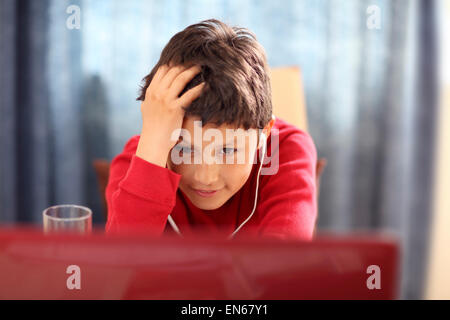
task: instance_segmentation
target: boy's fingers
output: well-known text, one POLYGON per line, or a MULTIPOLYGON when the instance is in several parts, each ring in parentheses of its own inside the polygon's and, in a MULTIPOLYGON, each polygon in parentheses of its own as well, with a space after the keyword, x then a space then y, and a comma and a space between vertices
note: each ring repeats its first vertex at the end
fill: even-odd
POLYGON ((170 88, 171 85, 175 78, 186 69, 186 67, 182 65, 179 65, 169 68, 168 72, 165 74, 161 81, 159 88, 163 90, 170 88))
POLYGON ((153 78, 151 82, 151 84, 159 83, 164 76, 168 71, 169 69, 168 65, 161 65, 158 69, 153 78))
POLYGON ((182 91, 191 80, 200 72, 201 72, 201 67, 197 65, 196 65, 179 74, 173 82, 170 88, 171 95, 173 98, 177 98, 182 91))
POLYGON ((150 84, 149 85, 146 90, 145 99, 147 99, 148 95, 149 92, 155 88, 164 76, 168 71, 169 67, 166 65, 161 65, 153 77, 150 84))
POLYGON ((196 99, 200 96, 204 87, 206 83, 202 81, 202 83, 189 90, 182 95, 178 100, 179 105, 182 107, 187 107, 196 99))

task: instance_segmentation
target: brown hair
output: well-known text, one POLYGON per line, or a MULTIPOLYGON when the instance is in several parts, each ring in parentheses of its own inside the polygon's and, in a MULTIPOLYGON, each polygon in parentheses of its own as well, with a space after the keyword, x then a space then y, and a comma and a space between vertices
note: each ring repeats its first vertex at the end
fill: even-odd
POLYGON ((271 89, 268 66, 264 49, 257 41, 256 36, 246 28, 231 27, 222 22, 215 19, 210 19, 190 26, 173 36, 163 50, 159 61, 150 74, 144 78, 137 100, 143 101, 148 87, 155 73, 161 65, 172 63, 176 65, 181 64, 188 66, 195 64, 200 65, 203 70, 189 82, 179 96, 191 88, 204 81, 206 85, 201 96, 194 101, 190 106, 184 108, 187 116, 197 116, 201 118, 203 125, 212 122, 219 126, 224 123, 243 127, 247 130, 251 128, 262 128, 271 121, 272 111, 271 89))

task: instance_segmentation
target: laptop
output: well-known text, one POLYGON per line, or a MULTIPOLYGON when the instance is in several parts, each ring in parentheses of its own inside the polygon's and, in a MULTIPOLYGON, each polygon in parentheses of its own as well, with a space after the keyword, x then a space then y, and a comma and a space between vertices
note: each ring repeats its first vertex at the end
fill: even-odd
POLYGON ((26 228, 0 228, 0 299, 98 299, 217 300, 279 300, 322 299, 396 299, 398 292, 398 268, 399 250, 394 238, 378 235, 318 235, 312 242, 288 241, 261 239, 241 239, 227 240, 204 236, 183 239, 175 237, 157 239, 141 235, 105 235, 100 232, 85 236, 67 234, 45 235, 38 230, 26 228))

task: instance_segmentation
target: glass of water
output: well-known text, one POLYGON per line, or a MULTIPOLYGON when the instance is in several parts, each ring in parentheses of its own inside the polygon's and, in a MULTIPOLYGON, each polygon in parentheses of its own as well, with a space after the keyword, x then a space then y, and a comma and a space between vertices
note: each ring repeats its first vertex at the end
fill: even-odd
POLYGON ((64 232, 68 232, 82 234, 89 234, 92 230, 92 211, 86 207, 74 205, 58 205, 47 208, 43 212, 43 221, 44 233, 64 232))

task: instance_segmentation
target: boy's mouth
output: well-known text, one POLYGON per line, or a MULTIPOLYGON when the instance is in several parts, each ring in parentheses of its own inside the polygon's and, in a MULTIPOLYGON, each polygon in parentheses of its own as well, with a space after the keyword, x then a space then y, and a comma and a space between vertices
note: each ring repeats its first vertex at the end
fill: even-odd
POLYGON ((220 191, 220 189, 218 190, 206 190, 192 189, 196 192, 195 193, 203 197, 210 197, 214 195, 219 191, 220 191))

